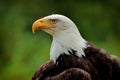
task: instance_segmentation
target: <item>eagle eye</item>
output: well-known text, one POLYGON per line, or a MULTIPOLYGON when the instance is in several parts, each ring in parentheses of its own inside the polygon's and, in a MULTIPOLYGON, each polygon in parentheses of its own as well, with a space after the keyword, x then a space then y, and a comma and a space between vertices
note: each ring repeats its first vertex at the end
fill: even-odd
POLYGON ((50 21, 51 23, 56 24, 57 23, 57 19, 50 19, 50 21))

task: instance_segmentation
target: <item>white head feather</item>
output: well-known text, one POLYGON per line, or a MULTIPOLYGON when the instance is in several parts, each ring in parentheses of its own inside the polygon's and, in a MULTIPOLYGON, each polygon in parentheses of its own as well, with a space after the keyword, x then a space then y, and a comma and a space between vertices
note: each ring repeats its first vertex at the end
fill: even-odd
POLYGON ((50 15, 46 17, 43 18, 48 19, 54 19, 56 20, 54 26, 55 24, 55 28, 51 29, 44 29, 44 31, 52 35, 53 37, 53 41, 51 47, 50 54, 50 58, 52 61, 53 59, 55 63, 56 61, 56 60, 61 54, 65 54, 69 55, 71 54, 67 51, 70 51, 72 49, 78 52, 77 53, 76 55, 79 57, 83 56, 81 55, 85 56, 85 54, 83 50, 83 48, 86 48, 86 42, 81 36, 79 32, 79 31, 76 26, 73 22, 73 21, 68 18, 68 17, 62 15, 56 14, 52 14, 54 15, 50 15))

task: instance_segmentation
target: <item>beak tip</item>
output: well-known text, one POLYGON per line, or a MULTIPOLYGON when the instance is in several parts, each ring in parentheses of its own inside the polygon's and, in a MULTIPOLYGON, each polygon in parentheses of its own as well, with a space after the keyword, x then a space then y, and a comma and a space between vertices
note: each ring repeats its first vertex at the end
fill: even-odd
POLYGON ((33 28, 32 31, 33 35, 35 32, 35 30, 33 28))
POLYGON ((32 31, 33 35, 35 33, 35 29, 36 31, 39 25, 39 21, 38 20, 34 22, 32 26, 32 31))

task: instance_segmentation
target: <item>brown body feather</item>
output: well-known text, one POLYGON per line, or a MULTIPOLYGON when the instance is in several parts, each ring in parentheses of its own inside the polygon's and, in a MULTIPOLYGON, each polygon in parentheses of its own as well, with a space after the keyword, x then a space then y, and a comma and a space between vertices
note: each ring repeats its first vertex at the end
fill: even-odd
POLYGON ((75 55, 77 51, 74 50, 73 49, 71 53, 70 51, 68 52, 72 55, 65 55, 67 54, 60 55, 58 59, 55 61, 57 61, 56 64, 52 61, 50 61, 42 65, 35 73, 32 79, 33 80, 120 80, 120 61, 115 58, 111 58, 106 52, 99 48, 89 43, 88 42, 88 47, 84 49, 85 55, 86 56, 80 57, 79 57, 75 55))

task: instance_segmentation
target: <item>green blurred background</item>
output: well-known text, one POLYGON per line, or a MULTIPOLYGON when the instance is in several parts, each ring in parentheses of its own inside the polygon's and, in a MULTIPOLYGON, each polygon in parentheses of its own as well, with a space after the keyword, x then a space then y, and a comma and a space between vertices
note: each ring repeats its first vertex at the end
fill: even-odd
POLYGON ((104 49, 111 54, 114 54, 120 57, 120 0, 27 0, 0 0, 0 52, 0 80, 31 80, 31 78, 34 73, 39 66, 40 65, 48 60, 49 60, 49 49, 51 44, 52 38, 51 36, 50 36, 46 33, 42 31, 37 31, 35 35, 32 34, 31 29, 32 23, 37 19, 51 14, 55 14, 56 13, 65 15, 72 19, 75 22, 79 29, 83 37, 87 40, 104 49))

